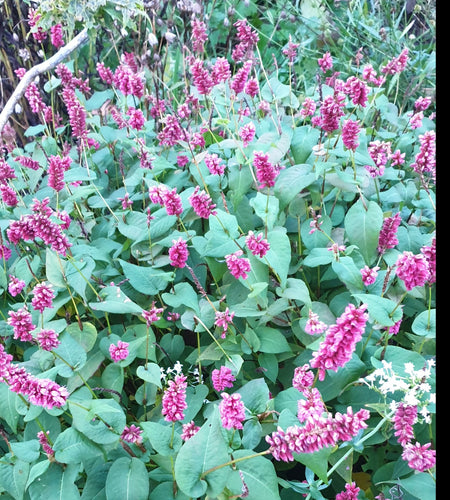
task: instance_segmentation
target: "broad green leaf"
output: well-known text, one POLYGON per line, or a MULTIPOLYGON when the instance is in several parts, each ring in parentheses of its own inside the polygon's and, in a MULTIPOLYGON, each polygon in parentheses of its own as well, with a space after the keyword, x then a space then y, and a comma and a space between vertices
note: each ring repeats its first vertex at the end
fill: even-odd
POLYGON ((4 420, 8 425, 11 429, 13 433, 16 433, 19 416, 18 412, 16 410, 16 402, 19 397, 16 393, 11 391, 9 387, 6 383, 0 383, 0 419, 4 420))
POLYGON ((260 341, 259 351, 267 353, 278 353, 291 352, 291 348, 290 348, 285 336, 278 330, 270 327, 263 326, 255 328, 255 331, 260 341))
POLYGON ((273 230, 269 231, 267 237, 270 247, 264 258, 269 264, 269 265, 277 275, 280 280, 280 284, 283 288, 285 286, 291 260, 291 249, 289 237, 287 235, 285 228, 281 227, 275 227, 273 230))
POLYGON ((107 365, 103 372, 101 377, 102 385, 105 388, 113 390, 117 392, 121 393, 124 383, 124 368, 120 364, 116 363, 112 363, 107 365))
POLYGON ((81 322, 82 330, 78 323, 72 323, 66 327, 66 332, 83 347, 86 352, 88 352, 94 347, 97 337, 97 331, 95 327, 92 323, 86 322, 81 322))
POLYGON ((79 472, 79 464, 70 464, 63 468, 59 464, 51 463, 47 470, 38 476, 30 485, 28 491, 31 498, 50 500, 62 500, 62 492, 64 492, 64 500, 80 500, 80 495, 75 481, 79 472))
POLYGON ((272 195, 264 194, 258 191, 255 197, 251 198, 249 202, 250 206, 252 206, 257 216, 260 217, 264 224, 264 225, 269 231, 273 229, 275 223, 278 217, 279 209, 279 202, 278 198, 272 195))
POLYGON ((14 454, 18 459, 26 462, 31 463, 35 461, 39 458, 41 451, 40 442, 36 439, 20 442, 10 442, 11 449, 14 454))
POLYGON ((55 458, 58 462, 68 464, 79 464, 90 458, 102 455, 103 453, 102 448, 87 438, 73 427, 69 427, 58 436, 52 447, 55 452, 55 458))
POLYGON ((182 443, 181 437, 177 432, 173 432, 172 425, 169 421, 165 425, 155 422, 141 422, 140 426, 141 426, 150 442, 151 445, 156 452, 163 456, 173 456, 178 452, 181 447, 182 443))
POLYGON ((172 307, 177 310, 182 306, 190 308, 194 310, 198 314, 200 313, 198 301, 198 297, 197 293, 194 289, 189 283, 185 282, 181 282, 176 284, 173 289, 173 293, 163 293, 162 296, 163 302, 167 305, 172 307))
POLYGON ((328 482, 327 474, 328 468, 328 458, 333 451, 333 447, 328 447, 312 453, 306 453, 294 454, 295 460, 301 463, 307 467, 312 471, 324 482, 328 482))
POLYGON ((308 307, 311 307, 311 300, 308 287, 304 281, 300 279, 296 278, 287 278, 285 287, 278 287, 276 291, 279 296, 285 298, 298 301, 304 304, 308 307))
POLYGON ((119 259, 119 262, 122 267, 125 276, 133 288, 146 295, 155 295, 162 290, 165 289, 168 283, 173 278, 173 273, 161 271, 147 266, 138 266, 119 259))
POLYGON ((414 474, 406 478, 399 479, 400 486, 413 496, 421 500, 434 500, 436 497, 436 483, 432 476, 425 472, 421 472, 423 473, 414 474))
POLYGON ((82 368, 87 360, 86 350, 66 331, 59 335, 60 344, 53 350, 57 356, 54 365, 59 367, 59 374, 64 377, 69 377, 82 368))
POLYGON ((155 363, 147 363, 146 367, 142 365, 138 366, 136 371, 136 375, 143 380, 150 383, 154 384, 160 388, 162 387, 161 382, 161 371, 159 366, 155 363))
POLYGON ((352 258, 348 256, 341 256, 338 261, 334 260, 332 263, 332 268, 338 277, 346 286, 350 292, 354 293, 362 290, 364 285, 363 285, 361 272, 355 264, 352 258))
POLYGON ((6 454, 0 463, 0 486, 4 488, 15 500, 22 500, 24 497, 26 485, 30 467, 29 463, 13 457, 9 454, 6 454))
POLYGON ((353 296, 358 300, 367 305, 367 310, 371 318, 381 325, 387 327, 392 326, 402 318, 402 309, 398 307, 396 302, 386 298, 371 294, 354 294, 353 296))
POLYGON ((367 265, 371 265, 377 257, 377 251, 379 235, 383 222, 383 212, 379 205, 374 201, 364 202, 360 199, 353 204, 347 212, 344 222, 345 228, 350 244, 357 245, 367 265))
POLYGON ((311 155, 313 150, 313 146, 317 145, 320 137, 320 130, 308 125, 295 128, 291 143, 291 150, 294 160, 298 164, 304 164, 311 155))
POLYGON ((215 497, 221 493, 226 485, 231 471, 231 467, 223 467, 202 476, 206 472, 217 466, 229 462, 228 447, 223 435, 218 409, 214 408, 213 412, 197 433, 182 445, 175 462, 175 475, 179 489, 190 497, 200 497, 206 493, 211 497, 215 497))
MULTIPOLYGON (((262 456, 258 456, 237 462, 236 466, 243 476, 235 474, 230 487, 235 488, 237 492, 242 491, 242 482, 244 482, 248 489, 248 494, 245 498, 249 500, 280 500, 277 475, 273 463, 267 458, 262 456)), ((234 451, 233 458, 238 459, 253 455, 254 451, 247 449, 234 451)))
POLYGON ((131 300, 118 286, 107 286, 101 290, 100 295, 101 301, 95 302, 90 302, 89 305, 94 311, 101 311, 118 314, 133 313, 142 314, 142 308, 131 300))
POLYGON ((295 197, 316 180, 316 174, 312 170, 312 166, 307 164, 297 164, 281 170, 275 182, 274 193, 280 202, 280 208, 282 209, 286 207, 295 197))
POLYGON ((182 423, 187 423, 194 419, 197 415, 204 405, 205 400, 209 392, 208 386, 204 384, 199 384, 193 387, 189 386, 186 390, 186 402, 188 406, 184 411, 185 416, 182 423))
POLYGON ((85 256, 75 261, 73 259, 66 262, 65 269, 67 284, 71 287, 86 301, 86 289, 96 265, 94 259, 88 256, 85 256))
POLYGON ((267 405, 270 398, 270 391, 264 378, 258 378, 250 380, 239 389, 236 392, 240 394, 246 409, 252 414, 258 414, 263 412, 267 409, 267 405))
POLYGON ((75 401, 69 400, 69 405, 73 419, 73 427, 97 444, 109 444, 117 442, 126 424, 126 418, 122 407, 113 399, 99 399, 95 400, 87 400, 75 401))
POLYGON ((147 500, 149 493, 149 479, 147 470, 143 461, 134 457, 120 457, 114 461, 107 475, 105 490, 107 500, 147 500))
POLYGON ((417 335, 431 338, 435 338, 436 334, 436 309, 431 309, 430 311, 426 310, 417 315, 414 320, 411 328, 413 332, 417 335))

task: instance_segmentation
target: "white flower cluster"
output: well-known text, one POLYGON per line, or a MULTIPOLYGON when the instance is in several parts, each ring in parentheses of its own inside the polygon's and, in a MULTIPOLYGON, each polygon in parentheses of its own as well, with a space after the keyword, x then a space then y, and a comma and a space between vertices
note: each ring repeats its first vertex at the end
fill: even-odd
MULTIPOLYGON (((404 363, 404 370, 406 376, 401 376, 394 372, 392 367, 392 363, 382 360, 382 366, 374 370, 371 374, 366 377, 359 379, 359 382, 365 384, 380 393, 385 397, 398 391, 403 392, 402 402, 406 405, 411 406, 417 406, 419 415, 426 424, 431 422, 429 405, 435 404, 436 400, 436 394, 432 390, 429 380, 432 376, 435 365, 435 359, 428 359, 424 368, 416 370, 413 363, 404 363)), ((390 409, 395 410, 400 401, 392 401, 390 404, 390 409)))

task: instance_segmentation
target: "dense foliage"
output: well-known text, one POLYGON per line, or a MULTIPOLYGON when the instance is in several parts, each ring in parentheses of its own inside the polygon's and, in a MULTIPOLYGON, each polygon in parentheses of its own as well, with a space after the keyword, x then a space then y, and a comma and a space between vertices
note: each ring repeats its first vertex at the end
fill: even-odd
POLYGON ((90 40, 30 85, 2 132, 0 164, 1 287, 0 352, 0 491, 4 499, 190 499, 432 499, 435 495, 435 287, 436 283, 434 33, 431 4, 386 2, 329 2, 211 1, 147 2, 43 0, 22 4, 21 23, 7 24, 18 15, 13 2, 4 2, 3 28, 9 33, 1 55, 11 91, 40 57, 48 59, 85 27, 90 40))

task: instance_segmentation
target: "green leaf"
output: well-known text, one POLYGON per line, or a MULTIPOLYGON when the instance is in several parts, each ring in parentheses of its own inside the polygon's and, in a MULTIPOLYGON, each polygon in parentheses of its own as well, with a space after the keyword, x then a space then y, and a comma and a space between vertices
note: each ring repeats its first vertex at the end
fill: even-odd
POLYGON ((149 479, 147 470, 143 461, 134 457, 121 457, 114 461, 107 475, 105 490, 107 500, 116 500, 120 498, 122 500, 147 500, 149 493, 149 479))
POLYGON ((291 349, 284 335, 280 331, 273 328, 264 326, 260 326, 255 329, 255 333, 256 333, 260 341, 259 351, 267 353, 278 353, 291 352, 291 349))
POLYGON ((116 363, 112 363, 107 365, 101 376, 102 386, 115 391, 121 393, 124 383, 124 369, 120 364, 116 363))
POLYGON ((10 442, 11 449, 15 456, 20 460, 30 463, 35 461, 39 458, 40 454, 40 442, 36 439, 20 442, 10 442))
POLYGON ((99 446, 88 439, 81 433, 72 427, 70 427, 59 434, 52 447, 55 452, 55 458, 58 462, 68 464, 80 464, 86 460, 103 454, 103 450, 99 446))
POLYGON ((97 337, 97 331, 94 325, 88 322, 81 322, 82 328, 81 330, 78 323, 72 323, 67 326, 66 331, 75 341, 83 347, 86 352, 88 352, 94 347, 97 337))
POLYGON ((402 309, 397 306, 396 302, 386 298, 371 294, 354 294, 353 296, 362 303, 367 304, 367 309, 370 316, 381 325, 387 327, 392 326, 402 318, 402 309))
POLYGON ((333 260, 332 264, 332 268, 337 275, 340 280, 344 283, 350 292, 354 293, 362 290, 364 286, 362 281, 362 277, 361 273, 359 269, 355 264, 352 258, 348 256, 341 256, 338 261, 333 260))
POLYGON ((84 435, 96 443, 101 444, 109 444, 117 442, 126 424, 126 418, 122 408, 114 399, 90 400, 73 401, 69 400, 69 405, 73 419, 73 426, 84 435))
POLYGON ((430 311, 426 310, 417 315, 414 320, 411 328, 413 332, 417 335, 431 338, 435 338, 436 334, 436 309, 431 309, 430 311))
POLYGON ((61 495, 64 491, 64 500, 79 500, 80 496, 75 481, 78 475, 79 468, 79 464, 70 464, 63 469, 59 464, 51 463, 47 470, 38 476, 30 485, 28 491, 30 498, 36 498, 50 500, 61 500, 61 495))
POLYGON ((425 472, 414 474, 406 478, 399 479, 400 486, 413 496, 421 500, 434 500, 436 497, 436 484, 431 475, 425 472))
POLYGON ((313 146, 317 145, 320 137, 320 130, 308 125, 295 128, 291 143, 291 150, 294 160, 297 164, 303 164, 311 156, 313 146))
POLYGON ((172 424, 168 423, 165 425, 155 422, 141 422, 140 426, 141 426, 150 442, 151 445, 156 452, 163 456, 173 456, 178 452, 182 445, 182 440, 179 434, 172 431, 172 424))
POLYGON ((274 188, 274 193, 280 202, 280 209, 284 209, 302 190, 306 188, 316 180, 316 174, 312 170, 312 166, 307 164, 297 164, 281 170, 276 180, 274 188))
POLYGON ((175 475, 179 489, 190 497, 200 497, 206 493, 211 497, 215 497, 222 492, 227 483, 231 470, 229 466, 220 468, 202 477, 205 472, 229 461, 228 448, 223 436, 218 409, 214 408, 212 414, 196 434, 183 444, 177 456, 175 463, 175 475))
POLYGON ((298 301, 304 304, 311 309, 311 300, 308 287, 304 281, 300 279, 296 278, 288 278, 285 287, 278 287, 276 291, 279 296, 287 299, 294 300, 298 301))
POLYGON ((17 459, 9 459, 5 456, 0 464, 0 485, 16 500, 21 500, 24 498, 25 488, 29 472, 30 466, 27 462, 17 459))
POLYGON ((255 415, 263 412, 267 409, 267 405, 270 398, 270 391, 264 378, 251 379, 238 390, 236 392, 240 394, 245 407, 250 413, 255 415))
MULTIPOLYGON (((244 497, 248 500, 280 500, 277 475, 273 463, 268 459, 262 456, 256 456, 247 460, 240 461, 236 465, 239 470, 242 474, 242 480, 240 475, 235 475, 236 480, 232 482, 232 487, 235 485, 237 492, 242 491, 242 482, 244 482, 248 489, 248 496, 244 497)), ((233 458, 238 459, 253 455, 254 451, 247 449, 234 451, 233 458)))
POLYGON ((13 433, 17 433, 17 426, 19 418, 19 414, 16 410, 16 401, 20 398, 17 394, 11 391, 6 383, 0 383, 0 418, 6 422, 11 429, 13 433))
POLYGON ((198 315, 200 312, 198 301, 198 296, 195 290, 190 284, 185 282, 181 282, 176 284, 173 289, 173 293, 163 293, 162 296, 163 302, 167 305, 177 309, 182 306, 193 309, 198 315))
POLYGON ((83 367, 87 360, 86 350, 66 331, 61 333, 59 336, 60 343, 54 350, 57 356, 54 365, 59 367, 59 374, 64 377, 70 377, 77 371, 83 367))
POLYGON ((254 210, 256 215, 261 218, 262 221, 269 231, 273 228, 276 221, 278 217, 279 209, 279 202, 278 198, 272 195, 264 194, 258 191, 255 197, 251 198, 249 202, 250 206, 252 206, 254 210))
POLYGON ((294 454, 295 460, 301 463, 307 467, 317 475, 324 483, 328 482, 327 474, 328 468, 328 458, 333 451, 333 447, 328 447, 312 453, 306 453, 294 454))
POLYGON ((156 385, 160 388, 162 387, 161 382, 161 371, 159 365, 155 363, 147 363, 147 367, 141 365, 137 367, 136 374, 138 377, 145 381, 156 385))
POLYGON ((173 273, 161 271, 147 266, 138 266, 119 259, 118 261, 122 267, 125 276, 129 281, 132 287, 136 290, 146 295, 155 295, 166 287, 173 277, 173 273))
POLYGON ((133 313, 142 314, 143 309, 135 303, 117 286, 107 286, 101 290, 100 295, 102 301, 96 302, 90 302, 89 305, 94 311, 101 311, 118 314, 133 313))
POLYGON ((75 261, 73 259, 66 262, 65 269, 67 284, 73 288, 85 301, 86 299, 86 288, 93 272, 96 266, 94 259, 88 256, 84 256, 75 261))
POLYGON ((270 250, 266 253, 265 258, 268 261, 269 265, 277 275, 280 280, 280 286, 285 286, 291 260, 291 249, 289 237, 287 236, 286 229, 282 227, 276 227, 268 233, 267 238, 270 245, 270 250))
POLYGON ((379 205, 374 201, 364 202, 360 199, 352 205, 345 216, 344 225, 350 244, 357 245, 367 265, 371 265, 377 257, 377 251, 379 235, 383 222, 383 212, 379 205))

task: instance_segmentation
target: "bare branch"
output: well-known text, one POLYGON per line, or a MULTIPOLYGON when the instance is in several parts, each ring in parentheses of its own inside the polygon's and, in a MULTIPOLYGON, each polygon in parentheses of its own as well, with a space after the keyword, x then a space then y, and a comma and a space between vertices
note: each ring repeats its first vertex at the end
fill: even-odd
POLYGON ((54 68, 74 51, 88 40, 87 28, 84 28, 79 34, 63 47, 55 54, 47 60, 33 67, 25 73, 21 80, 8 100, 0 114, 0 134, 14 110, 15 106, 23 96, 27 87, 29 86, 36 77, 54 68))

